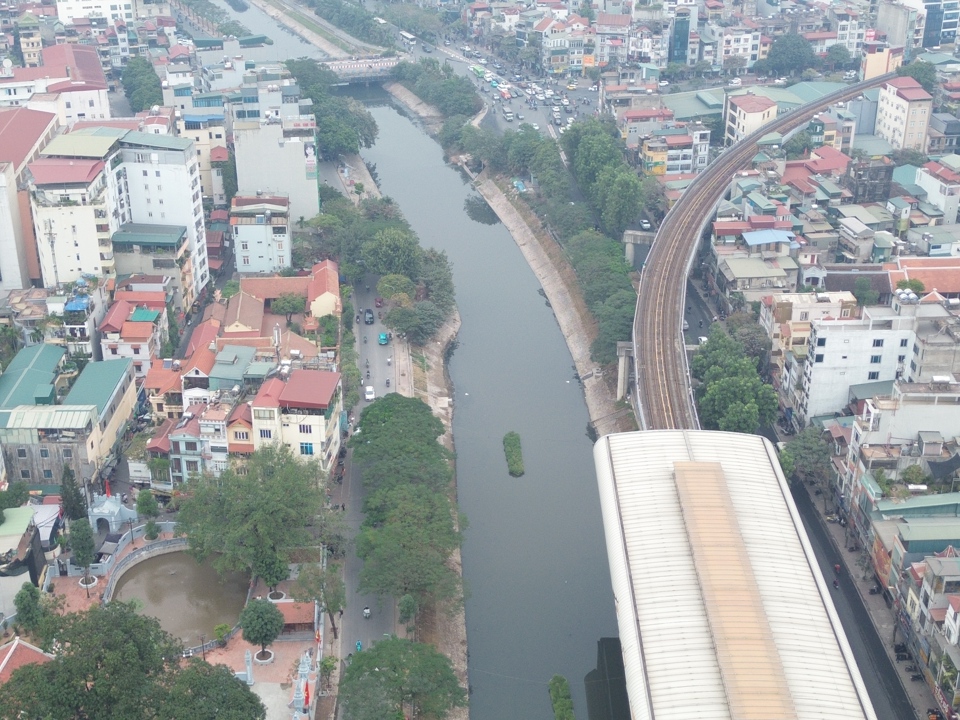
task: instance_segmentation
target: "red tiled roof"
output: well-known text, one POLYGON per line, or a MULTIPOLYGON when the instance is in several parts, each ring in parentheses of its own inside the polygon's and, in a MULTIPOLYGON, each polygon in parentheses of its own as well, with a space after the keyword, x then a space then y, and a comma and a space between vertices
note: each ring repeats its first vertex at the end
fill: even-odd
POLYGON ((215 341, 219 333, 220 325, 219 321, 211 318, 200 323, 194 330, 185 353, 187 357, 191 357, 199 347, 209 347, 210 343, 215 341))
POLYGON ((313 624, 315 617, 314 605, 310 603, 286 602, 279 602, 275 604, 283 616, 285 625, 300 624, 313 624))
MULTIPOLYGON (((226 148, 218 146, 211 149, 210 154, 210 162, 226 162, 229 158, 229 154, 226 148)), ((227 211, 223 211, 225 215, 227 211)))
POLYGON ((629 27, 631 23, 631 16, 628 14, 620 14, 598 13, 596 19, 595 26, 602 26, 629 27))
POLYGON ((270 408, 275 408, 280 406, 279 399, 284 385, 283 381, 279 378, 274 377, 267 380, 262 384, 253 402, 253 407, 270 408))
POLYGON ((224 333, 243 332, 239 328, 231 329, 235 324, 259 333, 264 312, 264 302, 253 295, 242 290, 229 299, 224 322, 224 333))
POLYGON ((250 404, 243 402, 234 407, 227 421, 228 425, 238 422, 246 424, 248 426, 252 427, 252 410, 250 404))
POLYGON ((240 282, 242 292, 264 301, 276 299, 285 294, 294 294, 306 297, 311 280, 311 276, 301 276, 287 277, 276 276, 272 277, 258 277, 242 278, 240 282))
POLYGON ((41 158, 29 164, 28 168, 33 176, 35 184, 39 186, 46 185, 55 185, 60 186, 72 184, 88 184, 95 179, 104 167, 104 163, 98 160, 41 158))
POLYGON ((125 300, 132 304, 139 305, 144 305, 150 309, 161 310, 165 310, 166 306, 166 296, 164 292, 156 291, 140 291, 118 290, 115 295, 115 299, 120 300, 125 300))
POLYGON ((71 72, 69 76, 70 80, 96 84, 101 84, 106 88, 106 79, 97 50, 90 46, 73 43, 64 43, 45 47, 41 52, 43 65, 64 65, 70 68, 71 72))
POLYGON ((176 425, 177 420, 168 418, 160 425, 158 429, 148 442, 146 448, 147 451, 152 452, 169 453, 170 449, 170 442, 169 435, 176 425))
POLYGON ((125 300, 118 300, 110 307, 99 328, 100 332, 120 332, 131 313, 132 307, 131 303, 125 300))
POLYGON ((153 360, 150 368, 144 380, 144 388, 155 395, 162 395, 174 389, 181 387, 181 376, 178 370, 163 368, 163 360, 153 360))
POLYGON ((225 222, 229 220, 229 215, 227 211, 221 209, 219 210, 215 210, 211 213, 210 218, 211 222, 225 222))
POLYGON ((126 341, 137 340, 148 340, 153 334, 154 330, 154 326, 152 322, 132 321, 126 321, 123 324, 120 334, 122 339, 126 341))
POLYGON ((736 95, 730 97, 730 102, 744 111, 749 113, 762 112, 772 107, 776 107, 776 103, 769 98, 755 95, 736 95))
POLYGON ((0 112, 0 162, 6 161, 12 163, 18 173, 28 154, 47 130, 49 125, 56 122, 56 115, 49 113, 23 108, 2 108, 0 112))
POLYGON ((0 685, 8 681, 16 669, 29 665, 36 664, 44 664, 53 660, 53 656, 28 643, 17 636, 14 640, 0 647, 0 685))
MULTIPOLYGON (((253 335, 246 334, 221 337, 217 341, 217 349, 221 350, 225 345, 237 345, 256 348, 256 357, 266 359, 275 360, 276 352, 272 337, 258 337, 260 331, 256 331, 253 335)), ((282 356, 290 356, 290 350, 298 350, 304 361, 317 357, 320 351, 315 343, 300 336, 288 329, 281 333, 281 339, 280 352, 282 356)))
POLYGON ((960 175, 954 172, 937 162, 931 161, 921 166, 926 170, 935 178, 949 184, 956 184, 960 183, 960 175))
POLYGON ((669 120, 673 118, 674 114, 672 110, 668 108, 644 108, 642 109, 631 109, 623 113, 622 119, 626 121, 639 120, 669 120))
POLYGON ((288 381, 284 383, 279 396, 280 403, 287 406, 317 409, 326 409, 334 398, 336 390, 340 381, 340 374, 335 372, 301 369, 291 371, 288 381))
POLYGON ((197 348, 191 356, 184 361, 182 373, 185 376, 197 370, 202 374, 208 376, 212 370, 215 364, 216 353, 207 346, 202 346, 197 348))
POLYGON ((242 207, 263 204, 270 204, 279 205, 285 207, 289 207, 289 199, 285 197, 271 196, 235 196, 232 200, 231 207, 242 207))
POLYGON ((340 309, 339 302, 340 295, 338 266, 333 260, 326 260, 313 266, 312 271, 312 275, 307 292, 307 299, 308 303, 318 298, 327 293, 331 293, 337 297, 337 301, 338 310, 340 309))

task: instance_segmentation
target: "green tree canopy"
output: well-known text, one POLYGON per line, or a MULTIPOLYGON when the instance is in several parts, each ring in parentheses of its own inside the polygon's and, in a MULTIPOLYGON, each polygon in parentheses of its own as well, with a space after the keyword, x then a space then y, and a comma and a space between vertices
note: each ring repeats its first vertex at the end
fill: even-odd
POLYGON ((138 613, 132 604, 114 601, 106 605, 95 605, 85 612, 58 616, 55 635, 59 649, 52 661, 41 665, 28 665, 16 670, 9 681, 0 686, 0 712, 5 717, 68 719, 128 720, 136 718, 215 720, 264 720, 266 713, 258 697, 224 668, 212 668, 198 659, 182 668, 180 643, 161 629, 157 619, 138 613))
POLYGON ((61 477, 61 497, 64 513, 69 520, 76 520, 86 517, 87 513, 87 505, 83 494, 77 484, 75 475, 73 469, 68 465, 64 465, 63 471, 61 477))
POLYGON ((253 572, 258 577, 267 585, 271 592, 275 591, 278 585, 289 577, 289 565, 272 547, 259 547, 254 561, 253 572))
POLYGON ((131 57, 124 69, 121 79, 121 85, 134 113, 140 112, 148 109, 154 105, 159 105, 163 103, 161 83, 149 59, 141 56, 131 57))
POLYGON ((3 523, 4 513, 4 509, 19 507, 25 504, 29 497, 29 493, 26 484, 22 482, 14 482, 9 484, 7 490, 0 492, 0 523, 3 523))
POLYGON ((39 628, 44 616, 44 609, 41 603, 41 593, 37 586, 29 582, 24 582, 14 598, 14 604, 16 611, 16 622, 27 632, 32 634, 39 628))
POLYGON ((928 160, 928 156, 919 150, 906 148, 895 150, 890 157, 895 166, 899 167, 905 165, 913 165, 918 167, 924 165, 928 160))
POLYGON ((920 294, 925 292, 925 286, 923 282, 917 278, 911 278, 909 279, 905 279, 898 281, 896 285, 897 289, 907 289, 912 291, 915 293, 920 294))
POLYGON ((900 66, 897 70, 897 74, 902 77, 906 76, 914 78, 929 93, 933 94, 938 84, 936 68, 933 64, 925 61, 917 60, 909 64, 900 66))
POLYGON ((378 275, 398 274, 413 279, 419 276, 422 252, 417 239, 412 233, 395 228, 388 228, 378 232, 361 247, 361 258, 368 271, 378 275))
POLYGON ((309 528, 331 511, 324 508, 324 497, 319 480, 321 473, 316 463, 302 461, 294 456, 286 445, 268 443, 247 459, 242 476, 231 466, 218 478, 208 475, 192 475, 185 484, 177 525, 178 532, 187 537, 191 553, 200 561, 211 555, 217 571, 237 570, 252 571, 260 552, 271 551, 287 562, 293 549, 312 545, 315 541, 309 528))
POLYGON ((292 589, 292 596, 299 602, 316 602, 329 618, 335 639, 338 633, 335 619, 340 612, 346 608, 346 592, 340 565, 333 563, 322 566, 318 563, 304 563, 299 566, 297 580, 292 589))
POLYGON ((829 479, 833 471, 830 445, 822 439, 822 431, 818 428, 812 426, 807 428, 786 443, 785 451, 789 456, 792 465, 793 475, 802 481, 812 480, 816 482, 824 482, 829 479))
POLYGON ((87 574, 95 556, 95 541, 90 523, 86 517, 72 521, 70 528, 70 545, 75 563, 84 569, 84 578, 87 579, 87 574))
POLYGON ((871 288, 869 279, 860 277, 856 280, 853 293, 857 300, 858 304, 862 307, 876 304, 879 298, 879 293, 871 288))
POLYGON ((136 507, 138 515, 151 519, 157 517, 160 512, 159 506, 155 496, 149 489, 143 489, 137 495, 136 507))
POLYGON ((405 707, 411 708, 415 717, 444 718, 451 709, 465 706, 467 701, 466 693, 454 673, 449 659, 431 646, 394 637, 377 642, 371 649, 355 654, 343 676, 340 687, 340 697, 344 705, 346 720, 378 720, 402 716, 405 707))
POLYGON ((842 69, 847 67, 851 61, 851 57, 849 51, 846 46, 838 43, 833 45, 828 48, 825 58, 825 62, 828 67, 836 69, 842 69))
POLYGON ((795 33, 788 33, 777 38, 772 45, 767 60, 768 67, 779 75, 789 75, 802 73, 806 69, 816 67, 818 60, 810 42, 800 35, 795 33))
POLYGON ((304 312, 306 301, 304 296, 294 293, 284 293, 277 298, 271 301, 270 309, 272 313, 285 315, 288 323, 289 323, 293 314, 304 312))
POLYGON ((244 640, 252 644, 261 646, 261 652, 257 654, 263 657, 266 653, 266 649, 282 632, 284 624, 284 619, 282 614, 275 604, 268 600, 254 599, 247 603, 240 615, 239 624, 242 630, 244 640))
POLYGON ((413 281, 409 277, 398 274, 389 274, 380 278, 377 284, 377 291, 381 297, 385 298, 389 302, 405 307, 409 307, 412 303, 416 292, 416 287, 413 281))

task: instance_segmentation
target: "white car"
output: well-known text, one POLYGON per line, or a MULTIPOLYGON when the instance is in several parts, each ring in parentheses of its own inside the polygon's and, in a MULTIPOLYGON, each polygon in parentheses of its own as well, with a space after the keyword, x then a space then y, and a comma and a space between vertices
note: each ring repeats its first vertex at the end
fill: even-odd
POLYGON ((553 106, 552 108, 552 112, 556 115, 560 113, 561 109, 560 110, 560 106, 553 106))
POLYGON ((662 80, 658 82, 660 88, 661 87, 665 87, 669 86, 670 82, 666 80, 662 80))
POLYGON ((374 387, 369 385, 365 387, 364 394, 364 399, 369 402, 375 400, 376 396, 374 387))
POLYGON ((536 99, 539 101, 545 101, 545 96, 543 93, 539 93, 536 95, 536 99))
POLYGON ((730 80, 729 85, 732 86, 738 87, 742 85, 742 81, 740 77, 735 77, 730 80))
POLYGON ((488 64, 488 60, 484 58, 481 58, 479 61, 480 64, 485 66, 486 65, 488 64))
POLYGON ((570 103, 569 99, 565 97, 563 99, 562 97, 561 104, 564 106, 568 106, 570 103))
POLYGON ((535 131, 539 131, 540 130, 540 126, 536 123, 532 123, 531 126, 535 131))

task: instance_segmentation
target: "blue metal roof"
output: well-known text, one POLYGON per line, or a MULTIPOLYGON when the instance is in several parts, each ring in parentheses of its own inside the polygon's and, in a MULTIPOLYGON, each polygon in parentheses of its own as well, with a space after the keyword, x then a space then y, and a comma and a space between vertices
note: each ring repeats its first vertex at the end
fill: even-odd
POLYGON ((789 231, 774 229, 766 229, 762 230, 745 232, 742 235, 746 243, 751 247, 761 245, 776 243, 789 243, 793 238, 795 234, 789 231))

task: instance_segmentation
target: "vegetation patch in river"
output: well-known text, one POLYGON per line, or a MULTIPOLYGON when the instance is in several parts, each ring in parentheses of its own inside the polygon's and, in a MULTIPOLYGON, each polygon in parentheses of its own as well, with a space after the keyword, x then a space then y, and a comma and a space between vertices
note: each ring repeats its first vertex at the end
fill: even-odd
POLYGON ((499 218, 483 197, 476 195, 467 198, 464 202, 464 210, 471 220, 486 225, 495 225, 500 222, 499 218))
POLYGON ((504 450, 507 462, 509 474, 514 477, 519 477, 525 474, 524 465, 522 455, 521 440, 519 434, 511 430, 504 436, 503 441, 504 450))

